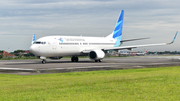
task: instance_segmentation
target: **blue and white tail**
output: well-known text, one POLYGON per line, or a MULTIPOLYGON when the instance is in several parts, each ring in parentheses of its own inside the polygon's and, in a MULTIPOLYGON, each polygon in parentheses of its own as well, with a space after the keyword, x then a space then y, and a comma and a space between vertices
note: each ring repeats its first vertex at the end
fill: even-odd
POLYGON ((32 40, 31 44, 33 44, 35 41, 35 33, 32 38, 32 40))
POLYGON ((116 41, 114 47, 119 47, 121 45, 122 35, 123 24, 124 10, 122 10, 117 23, 116 24, 114 31, 113 30, 112 34, 108 35, 107 38, 114 38, 116 41))

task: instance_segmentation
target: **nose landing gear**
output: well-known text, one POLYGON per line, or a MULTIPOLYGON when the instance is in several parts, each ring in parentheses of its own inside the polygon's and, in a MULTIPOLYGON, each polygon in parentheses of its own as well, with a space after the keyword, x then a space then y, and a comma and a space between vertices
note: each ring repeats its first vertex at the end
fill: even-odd
POLYGON ((42 59, 42 64, 45 64, 46 62, 46 57, 42 56, 40 56, 41 61, 42 59))
POLYGON ((46 62, 46 60, 44 58, 42 61, 42 64, 45 64, 46 62))

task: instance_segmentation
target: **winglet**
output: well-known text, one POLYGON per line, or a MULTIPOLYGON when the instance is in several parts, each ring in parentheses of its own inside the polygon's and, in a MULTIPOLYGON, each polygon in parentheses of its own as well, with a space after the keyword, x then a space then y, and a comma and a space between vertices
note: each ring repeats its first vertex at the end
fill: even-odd
POLYGON ((175 40, 177 35, 178 31, 177 31, 172 42, 166 44, 170 44, 174 43, 175 40))
POLYGON ((31 44, 33 44, 35 41, 35 33, 32 38, 32 40, 31 44))

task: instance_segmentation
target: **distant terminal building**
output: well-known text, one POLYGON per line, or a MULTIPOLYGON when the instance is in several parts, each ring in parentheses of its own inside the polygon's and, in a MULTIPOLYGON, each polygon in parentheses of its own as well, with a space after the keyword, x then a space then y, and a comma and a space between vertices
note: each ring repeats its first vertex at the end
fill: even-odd
POLYGON ((146 55, 147 51, 145 52, 134 52, 130 51, 132 52, 128 51, 120 51, 119 54, 121 56, 142 56, 146 55))
POLYGON ((0 55, 2 55, 4 59, 4 57, 14 57, 16 56, 5 51, 0 51, 0 55))
POLYGON ((21 55, 29 54, 31 52, 28 50, 26 50, 22 52, 19 52, 20 56, 21 55))

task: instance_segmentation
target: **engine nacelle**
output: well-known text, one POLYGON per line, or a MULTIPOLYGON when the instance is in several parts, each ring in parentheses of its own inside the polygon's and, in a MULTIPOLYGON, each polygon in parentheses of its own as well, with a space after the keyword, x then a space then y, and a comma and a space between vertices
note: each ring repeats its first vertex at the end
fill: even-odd
POLYGON ((91 51, 89 54, 89 58, 93 60, 103 59, 105 57, 105 53, 101 50, 93 50, 95 51, 91 51))
POLYGON ((56 60, 63 58, 61 57, 49 57, 49 59, 56 60))

